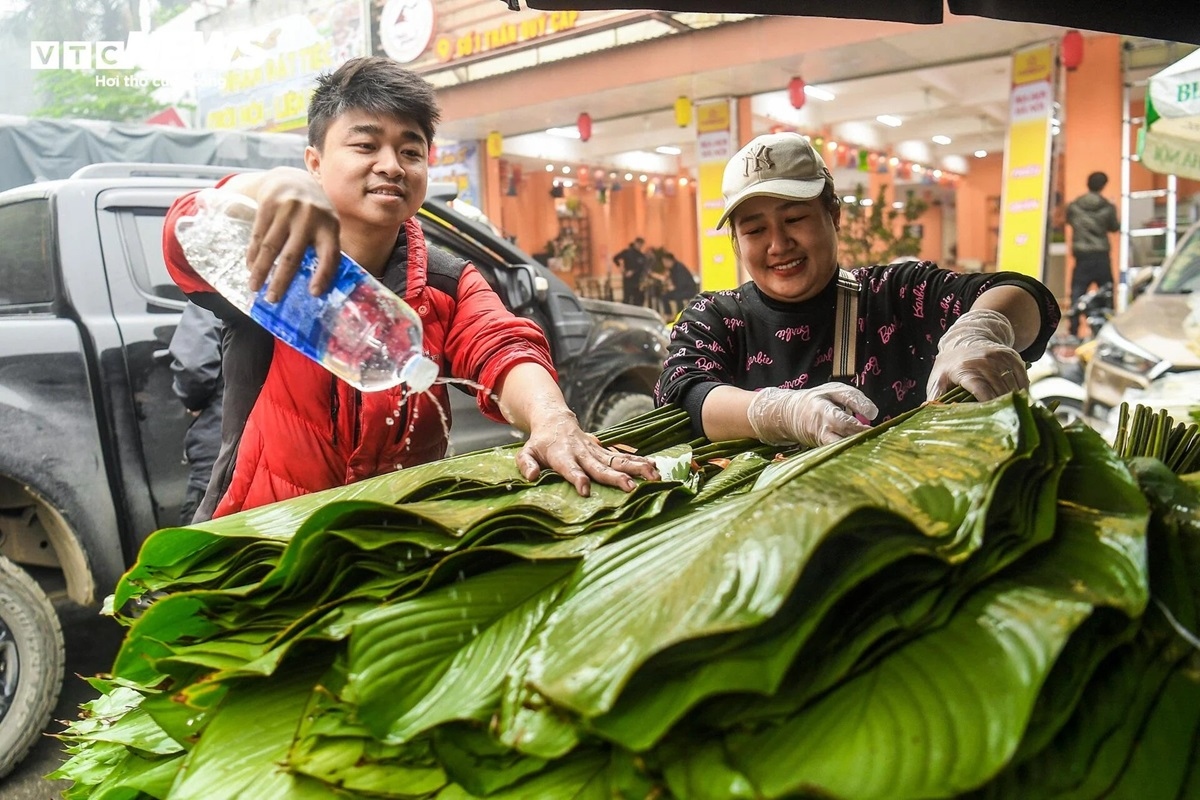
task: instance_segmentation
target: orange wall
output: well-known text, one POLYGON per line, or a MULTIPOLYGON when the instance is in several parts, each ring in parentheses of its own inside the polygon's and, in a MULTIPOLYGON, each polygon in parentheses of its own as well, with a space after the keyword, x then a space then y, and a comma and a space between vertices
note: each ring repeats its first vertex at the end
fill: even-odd
POLYGON ((995 232, 989 229, 999 225, 997 206, 1002 189, 1003 153, 996 152, 981 159, 971 159, 970 172, 959 180, 956 199, 957 258, 960 264, 965 261, 979 261, 986 269, 995 267, 997 238, 995 232))
MULTIPOLYGON (((1067 73, 1064 94, 1064 116, 1062 134, 1065 138, 1063 154, 1061 161, 1062 174, 1063 202, 1068 203, 1087 191, 1087 176, 1096 171, 1106 172, 1110 180, 1103 194, 1120 208, 1121 198, 1121 132, 1122 120, 1121 99, 1122 91, 1121 42, 1118 36, 1103 34, 1086 37, 1082 64, 1075 70, 1067 73)), ((1067 256, 1064 294, 1068 296, 1075 258, 1067 256)), ((1114 271, 1117 267, 1118 234, 1111 234, 1114 271)), ((1072 238, 1070 226, 1066 226, 1068 249, 1072 238)))
MULTIPOLYGON (((671 192, 664 188, 648 197, 647 185, 635 182, 622 184, 622 190, 608 192, 606 204, 600 204, 598 193, 590 181, 587 187, 574 186, 564 189, 564 198, 579 198, 586 213, 590 232, 591 262, 577 264, 574 276, 561 276, 570 283, 575 276, 605 278, 611 274, 613 257, 639 235, 645 238, 648 247, 665 247, 673 251, 679 260, 695 270, 698 263, 698 236, 695 206, 694 185, 676 186, 671 192)), ((517 187, 517 195, 500 197, 501 213, 491 217, 506 235, 515 236, 517 245, 531 254, 543 251, 548 241, 557 237, 560 224, 555 209, 556 200, 550 196, 553 180, 565 177, 560 174, 525 170, 517 187)))

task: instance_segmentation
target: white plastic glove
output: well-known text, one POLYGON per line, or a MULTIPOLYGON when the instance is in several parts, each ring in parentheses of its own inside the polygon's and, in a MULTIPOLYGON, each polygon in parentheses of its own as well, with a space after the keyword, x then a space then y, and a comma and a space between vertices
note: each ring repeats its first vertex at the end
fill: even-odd
POLYGON ((1014 347, 1015 335, 1009 319, 999 312, 989 309, 978 309, 966 312, 948 329, 939 342, 938 351, 927 386, 927 398, 933 400, 954 386, 960 386, 969 391, 978 400, 987 400, 1030 385, 1024 361, 1014 347))
POLYGON ((809 389, 795 390, 765 388, 756 392, 747 410, 748 419, 758 439, 767 444, 797 443, 808 446, 827 444, 869 428, 851 415, 857 413, 872 420, 878 415, 878 407, 864 394, 852 386, 834 382, 809 389))

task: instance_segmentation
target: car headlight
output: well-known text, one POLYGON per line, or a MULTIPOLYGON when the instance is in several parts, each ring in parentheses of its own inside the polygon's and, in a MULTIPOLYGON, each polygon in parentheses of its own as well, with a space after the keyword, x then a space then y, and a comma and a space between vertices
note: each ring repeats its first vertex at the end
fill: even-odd
POLYGON ((1161 359, 1118 334, 1113 325, 1108 324, 1098 332, 1095 356, 1104 362, 1141 376, 1152 378, 1169 368, 1161 359))

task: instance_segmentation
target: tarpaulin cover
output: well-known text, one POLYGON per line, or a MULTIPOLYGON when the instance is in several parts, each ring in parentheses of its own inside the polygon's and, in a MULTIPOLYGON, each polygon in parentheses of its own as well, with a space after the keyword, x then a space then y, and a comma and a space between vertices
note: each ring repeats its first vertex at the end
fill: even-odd
POLYGON ((17 116, 0 116, 0 190, 39 181, 67 178, 81 167, 102 162, 146 162, 176 164, 228 166, 231 170, 285 166, 303 167, 304 137, 292 134, 259 134, 230 131, 194 130, 162 126, 29 118, 17 116))

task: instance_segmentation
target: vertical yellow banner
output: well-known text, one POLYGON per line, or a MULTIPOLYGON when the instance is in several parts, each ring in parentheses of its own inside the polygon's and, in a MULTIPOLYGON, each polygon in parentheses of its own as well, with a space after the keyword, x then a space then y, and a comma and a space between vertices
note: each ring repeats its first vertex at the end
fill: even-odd
POLYGON ((1052 45, 1046 44, 1022 49, 1014 54, 1012 64, 1012 89, 1010 97, 1010 123, 1006 146, 1001 211, 998 269, 1019 272, 1039 279, 1043 278, 1046 244, 1052 116, 1054 99, 1053 80, 1054 53, 1052 45))
POLYGON ((724 210, 724 203, 721 187, 725 165, 736 149, 732 136, 730 104, 728 99, 697 104, 697 130, 699 185, 697 195, 699 210, 701 288, 706 291, 735 288, 738 284, 736 263, 727 228, 719 229, 716 224, 724 210))

